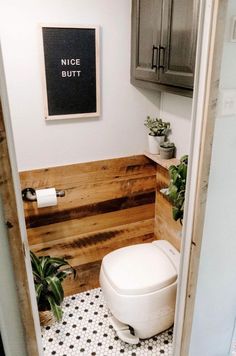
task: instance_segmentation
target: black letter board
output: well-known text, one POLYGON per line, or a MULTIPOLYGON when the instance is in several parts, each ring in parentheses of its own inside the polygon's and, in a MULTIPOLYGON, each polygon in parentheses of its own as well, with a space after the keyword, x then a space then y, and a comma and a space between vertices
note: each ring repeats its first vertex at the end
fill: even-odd
POLYGON ((76 27, 60 27, 42 26, 44 70, 46 91, 46 112, 45 119, 60 119, 86 117, 93 117, 99 115, 99 74, 98 45, 98 28, 76 27))

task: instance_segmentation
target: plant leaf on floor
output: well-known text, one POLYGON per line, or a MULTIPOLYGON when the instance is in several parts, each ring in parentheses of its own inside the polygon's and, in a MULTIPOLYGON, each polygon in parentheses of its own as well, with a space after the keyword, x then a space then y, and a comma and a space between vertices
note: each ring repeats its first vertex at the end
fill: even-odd
POLYGON ((61 321, 63 314, 62 308, 58 305, 56 303, 53 298, 52 299, 49 295, 47 298, 47 299, 50 305, 51 309, 53 313, 53 314, 58 322, 61 321))
POLYGON ((50 290, 52 293, 57 304, 58 302, 59 306, 63 300, 64 296, 64 292, 62 287, 61 282, 56 276, 49 276, 46 278, 46 282, 48 283, 50 290))

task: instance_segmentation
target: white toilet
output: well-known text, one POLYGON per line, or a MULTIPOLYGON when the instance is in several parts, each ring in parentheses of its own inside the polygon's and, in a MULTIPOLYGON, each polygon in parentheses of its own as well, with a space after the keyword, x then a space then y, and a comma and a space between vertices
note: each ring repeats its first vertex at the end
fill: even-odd
POLYGON ((139 338, 143 339, 151 337, 167 329, 173 324, 174 320, 177 281, 179 264, 179 252, 168 242, 164 240, 158 240, 151 243, 141 244, 131 246, 118 249, 106 255, 103 259, 100 274, 100 282, 104 297, 113 316, 112 323, 119 337, 125 341, 134 344, 139 342, 139 338), (131 335, 129 325, 133 328, 135 336, 131 335))

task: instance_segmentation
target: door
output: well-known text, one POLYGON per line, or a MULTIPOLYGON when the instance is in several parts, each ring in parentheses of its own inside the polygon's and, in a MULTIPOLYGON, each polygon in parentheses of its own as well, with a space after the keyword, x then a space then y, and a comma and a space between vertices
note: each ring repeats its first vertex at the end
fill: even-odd
POLYGON ((163 30, 162 35, 162 40, 160 50, 160 83, 187 88, 193 88, 195 62, 197 34, 198 10, 198 0, 167 0, 163 2, 163 21, 162 26, 163 30))
MULTIPOLYGON (((202 0, 200 9, 199 36, 198 40, 199 44, 196 61, 196 83, 194 90, 192 116, 192 137, 190 151, 190 157, 188 175, 188 181, 186 189, 185 214, 183 230, 181 241, 181 247, 182 251, 181 256, 179 280, 176 306, 174 343, 175 345, 175 356, 192 355, 203 355, 196 350, 196 352, 190 349, 190 343, 196 335, 192 335, 192 327, 194 315, 195 303, 195 297, 199 291, 198 286, 199 263, 202 258, 201 250, 204 226, 205 226, 205 210, 208 204, 208 186, 209 174, 211 170, 211 156, 214 131, 214 125, 217 115, 217 107, 216 103, 219 102, 220 97, 219 93, 220 73, 223 43, 225 37, 224 28, 226 21, 226 12, 228 0, 222 0, 218 1, 212 0, 202 0)), ((206 349, 204 355, 227 355, 225 353, 212 353, 210 349, 206 349)), ((199 330, 209 328, 209 323, 199 325, 199 330)), ((218 350, 217 343, 218 334, 215 332, 215 350, 218 350)), ((196 342, 202 345, 202 340, 198 338, 201 333, 197 333, 197 337, 196 342)), ((215 189, 211 187, 213 194, 215 189)), ((209 271, 205 271, 209 277, 209 271)), ((218 186, 214 183, 215 188, 218 186)), ((223 321, 223 313, 221 316, 223 321)), ((204 321, 204 317, 200 322, 204 321)))
POLYGON ((132 37, 133 44, 132 57, 133 55, 132 66, 133 76, 138 79, 149 81, 157 82, 159 74, 157 69, 158 53, 158 49, 161 39, 161 30, 162 8, 162 0, 133 0, 132 5, 132 27, 133 39, 132 37))
POLYGON ((0 255, 0 324, 1 334, 6 354, 12 356, 19 355, 38 356, 43 354, 41 343, 41 333, 38 314, 36 298, 27 239, 24 217, 19 177, 16 162, 10 113, 3 66, 2 52, 0 47, 0 146, 0 255))
POLYGON ((3 345, 1 336, 1 332, 0 334, 0 354, 1 356, 5 356, 4 348, 3 345))

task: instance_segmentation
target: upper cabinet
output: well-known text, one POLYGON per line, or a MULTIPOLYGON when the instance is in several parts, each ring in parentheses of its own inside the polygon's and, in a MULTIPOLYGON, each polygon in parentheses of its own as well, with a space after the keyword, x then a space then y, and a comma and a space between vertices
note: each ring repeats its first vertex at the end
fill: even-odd
POLYGON ((197 29, 198 15, 198 4, 199 0, 132 0, 132 27, 131 80, 134 85, 159 89, 175 93, 191 96, 193 87, 196 50, 197 29))
POLYGON ((133 23, 135 23, 135 27, 133 27, 133 31, 132 36, 135 43, 135 51, 133 51, 131 55, 135 57, 135 61, 134 74, 136 79, 151 81, 158 81, 159 77, 159 72, 156 65, 157 61, 157 44, 161 42, 161 31, 162 15, 160 9, 162 9, 162 0, 142 0, 140 1, 133 1, 133 23))

